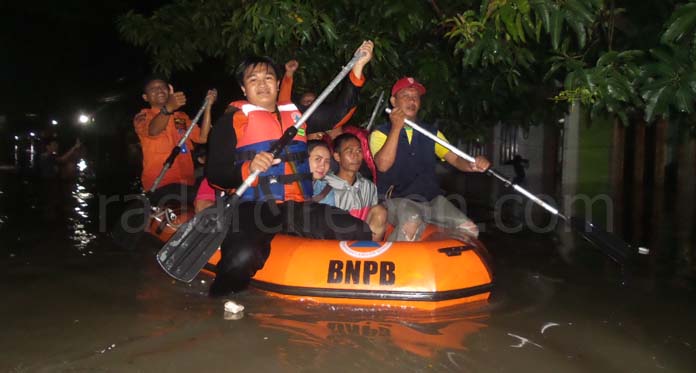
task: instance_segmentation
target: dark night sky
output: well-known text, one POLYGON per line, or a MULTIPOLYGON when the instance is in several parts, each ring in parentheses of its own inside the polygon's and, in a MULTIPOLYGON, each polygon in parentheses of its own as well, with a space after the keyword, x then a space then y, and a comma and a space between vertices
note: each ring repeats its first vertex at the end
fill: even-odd
POLYGON ((142 51, 120 40, 115 24, 117 16, 131 9, 147 13, 166 1, 109 0, 104 2, 79 0, 17 2, 0 6, 3 20, 0 24, 0 38, 3 51, 0 55, 0 79, 2 86, 0 101, 0 115, 5 115, 9 129, 40 125, 51 118, 56 117, 66 121, 81 108, 89 110, 95 106, 98 99, 106 95, 126 91, 132 86, 139 83, 143 75, 149 71, 149 66, 142 51), (26 113, 38 114, 36 118, 26 117, 26 113))

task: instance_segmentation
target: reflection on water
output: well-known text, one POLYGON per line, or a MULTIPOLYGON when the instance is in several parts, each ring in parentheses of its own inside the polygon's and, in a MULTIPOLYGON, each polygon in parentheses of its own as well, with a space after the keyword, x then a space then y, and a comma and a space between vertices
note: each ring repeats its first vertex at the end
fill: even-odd
POLYGON ((86 229, 87 226, 94 225, 94 218, 90 216, 90 211, 89 206, 96 203, 93 194, 88 191, 87 187, 89 180, 89 172, 87 163, 84 159, 80 159, 77 163, 78 173, 70 194, 74 212, 73 216, 69 216, 67 220, 70 233, 69 237, 74 243, 75 248, 84 256, 93 254, 93 250, 85 250, 88 246, 97 236, 86 229))
POLYGON ((20 160, 19 153, 19 145, 15 144, 13 148, 13 160, 12 160, 15 167, 19 167, 19 158, 20 160))
MULTIPOLYGON (((454 307, 445 312, 433 314, 404 311, 379 311, 375 312, 335 307, 323 307, 302 308, 299 304, 285 303, 278 303, 272 309, 274 313, 252 312, 249 316, 255 320, 262 329, 282 332, 288 335, 288 343, 308 346, 328 352, 340 346, 354 348, 366 345, 372 346, 364 352, 377 360, 389 359, 389 350, 400 350, 425 358, 433 358, 445 352, 466 351, 466 338, 486 327, 487 312, 474 313, 475 307, 454 307)), ((316 356, 311 359, 322 359, 316 356)))
POLYGON ((29 159, 28 164, 30 168, 34 168, 36 164, 35 160, 36 156, 36 153, 34 145, 34 141, 32 139, 32 141, 28 150, 27 150, 29 154, 29 159))
POLYGON ((621 269, 574 234, 565 242, 557 232, 505 234, 490 228, 480 236, 491 254, 496 280, 490 303, 449 308, 432 313, 394 309, 380 310, 333 307, 285 301, 254 289, 230 296, 246 307, 243 319, 232 321, 223 319, 223 300, 207 298, 208 279, 202 277, 190 284, 178 283, 165 276, 152 257, 161 244, 145 238, 140 251, 126 252, 118 249, 99 229, 98 196, 93 169, 87 157, 74 180, 51 185, 47 193, 22 173, 0 172, 0 264, 7 266, 0 289, 4 297, 0 315, 6 322, 0 342, 0 371, 213 371, 468 372, 691 372, 696 370, 696 299, 693 286, 696 272, 693 200, 652 191, 625 197, 626 204, 642 204, 644 220, 629 212, 617 226, 631 226, 631 234, 624 236, 632 243, 649 245, 652 255, 637 258, 632 281, 620 282, 621 269))
POLYGON ((63 241, 67 240, 74 251, 83 256, 93 254, 93 242, 97 237, 95 229, 97 213, 97 201, 94 196, 94 175, 85 158, 74 163, 59 164, 61 168, 65 168, 68 172, 58 172, 67 176, 51 179, 43 179, 39 177, 38 166, 35 162, 34 139, 31 139, 29 144, 24 148, 14 145, 15 167, 5 170, 3 188, 7 188, 8 194, 0 207, 0 234, 4 239, 12 257, 19 251, 40 257, 43 253, 36 252, 38 248, 31 243, 45 239, 52 240, 55 247, 64 247, 63 241), (71 172, 69 167, 75 167, 76 172, 71 172), (9 223, 3 231, 4 223, 9 223))

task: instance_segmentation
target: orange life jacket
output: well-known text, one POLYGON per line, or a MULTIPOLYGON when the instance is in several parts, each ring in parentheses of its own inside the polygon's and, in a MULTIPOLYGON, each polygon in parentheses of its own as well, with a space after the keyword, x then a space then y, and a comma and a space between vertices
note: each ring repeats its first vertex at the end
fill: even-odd
MULTIPOLYGON (((312 180, 309 168, 306 140, 306 124, 303 123, 294 139, 284 149, 278 157, 282 161, 277 165, 271 166, 267 171, 260 174, 256 186, 248 188, 241 197, 241 201, 262 201, 272 199, 279 201, 286 200, 286 186, 295 183, 299 188, 302 200, 310 200, 312 195, 312 180)), ((235 128, 237 141, 235 161, 240 163, 252 160, 259 151, 269 151, 271 145, 281 137, 285 130, 294 125, 302 115, 294 104, 290 103, 278 104, 276 114, 246 101, 235 101, 230 104, 244 113, 248 120, 242 128, 235 128)))

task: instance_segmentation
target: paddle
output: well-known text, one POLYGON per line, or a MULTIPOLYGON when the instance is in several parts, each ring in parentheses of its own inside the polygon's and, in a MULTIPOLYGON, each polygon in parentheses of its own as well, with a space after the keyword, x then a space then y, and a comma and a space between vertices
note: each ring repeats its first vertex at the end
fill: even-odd
POLYGON ((185 143, 194 127, 198 122, 209 102, 207 96, 203 104, 192 121, 192 123, 182 137, 175 147, 173 148, 165 162, 161 171, 149 191, 151 193, 155 191, 164 176, 169 169, 180 152, 185 143))
MULTIPOLYGON (((254 181, 261 171, 256 170, 236 189, 235 193, 224 198, 221 206, 219 204, 208 208, 195 215, 193 219, 182 225, 158 253, 157 260, 166 273, 178 280, 185 282, 191 282, 196 276, 219 247, 225 238, 239 198, 254 181), (218 209, 222 207, 222 212, 218 209)), ((294 125, 286 130, 280 139, 273 144, 269 151, 275 159, 282 150, 295 136, 298 130, 347 74, 364 54, 360 52, 355 54, 352 58, 303 114, 294 125)))
POLYGON ((366 126, 366 130, 369 132, 374 123, 375 120, 377 115, 380 111, 382 103, 384 100, 384 91, 382 91, 374 108, 370 118, 366 126))
MULTIPOLYGON (((557 209, 548 204, 530 192, 489 168, 486 172, 514 189, 534 202, 552 214, 558 217, 568 224, 617 263, 624 264, 634 250, 630 245, 617 236, 603 230, 590 222, 575 217, 569 218, 560 213, 557 209)), ((458 156, 470 162, 474 162, 476 160, 449 143, 439 138, 410 120, 406 119, 405 123, 419 132, 451 151, 458 156)), ((385 111, 391 114, 391 108, 386 108, 385 111)))

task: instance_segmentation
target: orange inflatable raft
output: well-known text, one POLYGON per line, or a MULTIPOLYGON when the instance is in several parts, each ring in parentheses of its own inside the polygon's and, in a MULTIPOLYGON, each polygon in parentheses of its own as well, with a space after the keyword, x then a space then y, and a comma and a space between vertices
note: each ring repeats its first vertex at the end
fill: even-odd
MULTIPOLYGON (((484 246, 480 241, 473 239, 461 240, 434 226, 428 226, 420 242, 389 242, 318 240, 279 234, 271 241, 271 253, 263 268, 252 278, 252 285, 257 288, 285 298, 333 304, 346 304, 369 307, 405 307, 429 310, 489 299, 493 280, 492 273, 486 261, 487 254, 484 246)), ((152 215, 149 231, 165 243, 180 225, 191 217, 190 213, 167 210, 152 215)), ((213 276, 220 255, 219 250, 210 260, 203 272, 213 276)))

